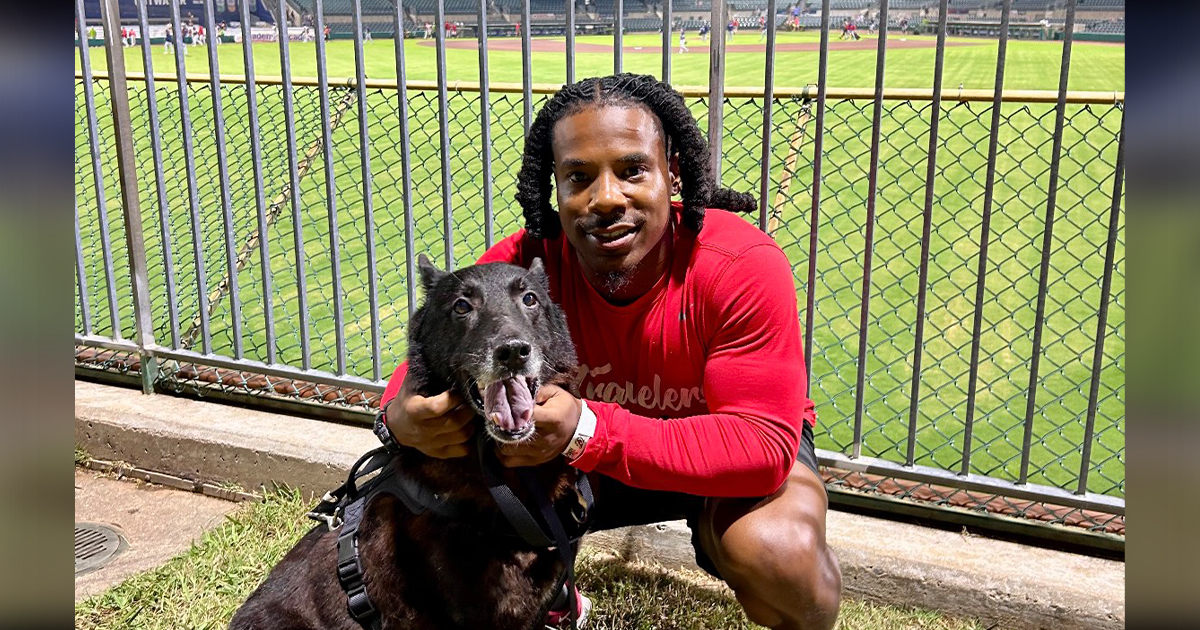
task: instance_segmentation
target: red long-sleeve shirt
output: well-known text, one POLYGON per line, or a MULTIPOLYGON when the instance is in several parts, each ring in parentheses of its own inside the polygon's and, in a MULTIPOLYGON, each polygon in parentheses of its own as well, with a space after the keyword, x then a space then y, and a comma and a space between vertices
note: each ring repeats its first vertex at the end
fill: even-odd
MULTIPOLYGON (((596 471, 635 487, 711 496, 760 496, 772 493, 783 483, 797 455, 801 423, 816 424, 813 404, 806 394, 804 357, 791 267, 782 250, 766 235, 735 214, 709 209, 699 235, 679 226, 676 213, 671 270, 649 292, 627 306, 609 304, 584 277, 577 257, 567 238, 533 239, 522 230, 491 247, 478 262, 510 262, 527 267, 534 257, 542 257, 549 277, 551 297, 564 308, 581 366, 576 378, 583 398, 597 416, 596 434, 573 464, 584 471, 596 471)), ((407 369, 403 363, 395 372, 382 399, 384 405, 397 393, 407 369)))

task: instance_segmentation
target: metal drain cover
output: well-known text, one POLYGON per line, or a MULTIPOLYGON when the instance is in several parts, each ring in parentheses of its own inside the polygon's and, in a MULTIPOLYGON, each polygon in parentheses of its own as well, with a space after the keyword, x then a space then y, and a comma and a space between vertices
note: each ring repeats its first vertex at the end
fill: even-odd
POLYGON ((127 544, 117 531, 107 526, 94 523, 77 523, 75 525, 75 574, 79 575, 101 568, 126 549, 127 544))

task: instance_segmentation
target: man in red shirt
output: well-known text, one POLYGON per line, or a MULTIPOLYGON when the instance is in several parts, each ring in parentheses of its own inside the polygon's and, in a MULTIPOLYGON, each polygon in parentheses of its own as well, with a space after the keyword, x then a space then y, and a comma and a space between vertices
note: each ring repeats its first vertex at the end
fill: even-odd
MULTIPOLYGON (((750 211, 757 207, 753 197, 716 187, 709 165, 707 144, 680 93, 650 76, 625 75, 590 79, 565 87, 541 109, 527 137, 517 194, 527 226, 489 249, 479 262, 505 261, 526 266, 536 257, 543 259, 553 298, 564 307, 581 366, 576 378, 582 400, 562 388, 542 386, 533 415, 538 431, 528 441, 498 449, 505 466, 533 466, 561 456, 593 476, 596 498, 593 529, 687 518, 699 565, 731 585, 750 620, 777 630, 827 630, 835 625, 842 582, 836 560, 825 543, 826 492, 819 476, 812 442, 813 404, 807 395, 796 299, 790 262, 771 238, 727 210, 750 211)), ((398 441, 434 457, 461 457, 470 452, 475 412, 451 391, 427 398, 411 394, 403 383, 407 365, 398 367, 382 399, 389 428, 398 441)))

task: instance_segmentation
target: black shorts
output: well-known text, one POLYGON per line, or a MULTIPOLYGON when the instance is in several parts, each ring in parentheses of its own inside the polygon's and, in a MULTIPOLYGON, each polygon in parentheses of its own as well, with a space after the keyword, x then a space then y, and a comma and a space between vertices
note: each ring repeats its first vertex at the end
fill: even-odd
MULTIPOLYGON (((592 511, 592 523, 588 531, 600 531, 628 526, 641 525, 685 519, 689 527, 697 565, 713 576, 722 579, 715 565, 699 544, 697 525, 706 501, 706 497, 682 493, 644 490, 633 488, 606 476, 600 475, 595 486, 596 502, 592 511)), ((797 459, 819 476, 812 429, 806 422, 803 427, 797 459)))

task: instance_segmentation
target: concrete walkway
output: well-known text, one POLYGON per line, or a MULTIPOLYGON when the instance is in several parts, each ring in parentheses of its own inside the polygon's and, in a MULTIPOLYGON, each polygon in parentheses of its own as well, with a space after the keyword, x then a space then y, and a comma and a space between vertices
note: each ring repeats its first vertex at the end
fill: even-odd
MULTIPOLYGON (((831 510, 828 517, 828 537, 842 567, 845 594, 876 602, 926 608, 980 620, 992 628, 1026 628, 1106 630, 1125 627, 1125 563, 921 527, 831 510)), ((217 495, 227 493, 210 484, 231 482, 251 490, 281 482, 315 495, 339 485, 357 457, 378 444, 368 429, 162 395, 146 396, 134 390, 75 381, 75 442, 98 460, 116 461, 165 475, 159 480, 217 495)), ((107 504, 100 497, 130 494, 104 485, 118 482, 100 478, 81 482, 77 472, 76 520, 112 521, 114 513, 130 537, 130 555, 141 538, 165 538, 179 551, 156 551, 157 563, 186 548, 192 538, 219 519, 236 504, 195 494, 187 501, 139 497, 137 502, 122 498, 107 504), (158 522, 157 529, 137 530, 137 514, 158 522), (133 513, 128 511, 141 499, 149 499, 133 513)), ((589 547, 673 567, 695 568, 687 528, 681 521, 591 535, 586 539, 589 547)), ((100 584, 103 576, 86 577, 90 584, 100 584)), ((120 558, 103 571, 115 571, 120 558)), ((145 562, 154 563, 147 548, 145 562)), ((82 585, 76 578, 76 599, 82 585)))
POLYGON ((153 568, 182 553, 205 531, 222 523, 226 515, 237 508, 237 503, 192 492, 185 492, 131 480, 117 480, 115 476, 77 469, 75 473, 75 522, 99 523, 114 528, 127 544, 127 548, 103 567, 75 577, 75 602, 99 593, 135 574, 153 568))

